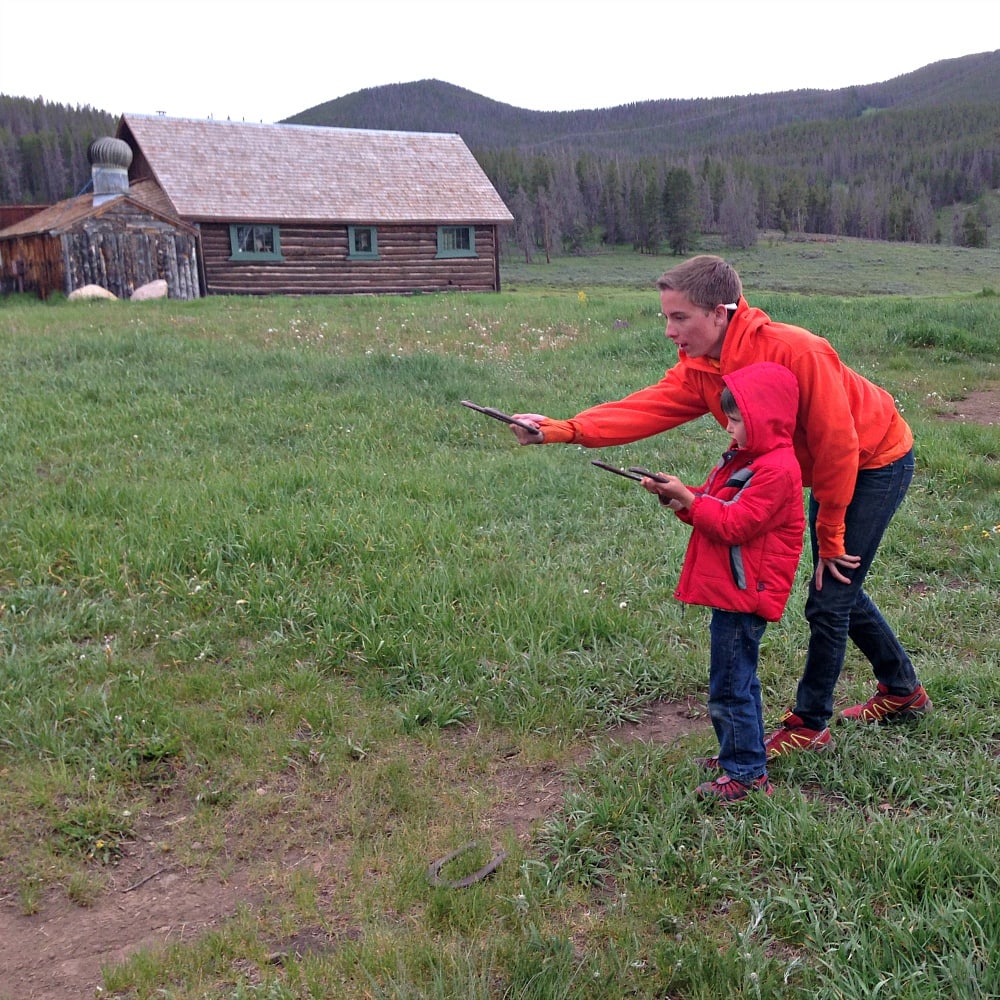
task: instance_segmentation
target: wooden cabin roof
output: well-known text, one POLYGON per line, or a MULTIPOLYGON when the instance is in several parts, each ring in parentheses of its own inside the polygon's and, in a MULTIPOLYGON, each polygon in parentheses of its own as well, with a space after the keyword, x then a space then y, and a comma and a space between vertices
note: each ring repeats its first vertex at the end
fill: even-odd
POLYGON ((511 222, 511 214, 459 134, 370 130, 124 115, 117 134, 141 154, 133 162, 133 173, 145 163, 182 218, 193 221, 217 221, 474 224, 511 222))
POLYGON ((69 231, 78 223, 87 218, 97 218, 107 213, 118 213, 126 203, 133 212, 147 213, 181 229, 190 230, 191 226, 181 221, 153 182, 145 182, 129 186, 129 191, 95 206, 93 193, 85 193, 44 208, 0 232, 0 238, 7 238, 45 234, 57 235, 69 231))

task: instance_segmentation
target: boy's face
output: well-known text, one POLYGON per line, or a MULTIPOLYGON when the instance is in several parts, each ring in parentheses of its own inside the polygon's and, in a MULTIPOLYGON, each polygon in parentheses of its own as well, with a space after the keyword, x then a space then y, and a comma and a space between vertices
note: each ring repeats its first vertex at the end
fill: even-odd
POLYGON ((730 414, 726 414, 727 420, 726 431, 731 436, 737 447, 742 449, 746 447, 747 441, 747 428, 740 413, 730 414))
POLYGON ((716 359, 720 358, 728 320, 728 315, 724 305, 718 305, 709 311, 692 303, 684 293, 673 290, 663 290, 660 294, 662 316, 666 319, 665 336, 692 358, 707 357, 716 359))

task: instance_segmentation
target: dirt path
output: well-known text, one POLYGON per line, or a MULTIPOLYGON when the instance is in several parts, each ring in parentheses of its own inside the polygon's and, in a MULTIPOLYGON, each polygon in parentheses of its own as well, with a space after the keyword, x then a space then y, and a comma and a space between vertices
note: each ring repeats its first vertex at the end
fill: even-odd
POLYGON ((18 908, 16 899, 5 898, 0 906, 0 997, 7 1000, 93 1000, 102 983, 101 966, 119 963, 140 948, 165 945, 191 938, 233 915, 238 902, 252 899, 252 891, 239 872, 223 883, 194 876, 171 864, 158 845, 163 840, 156 832, 184 821, 182 816, 146 816, 142 831, 111 873, 111 879, 103 895, 90 908, 73 904, 62 889, 53 890, 41 901, 37 914, 25 917, 18 908))
MULTIPOLYGON (((19 911, 16 897, 0 900, 0 1000, 94 1000, 103 986, 102 967, 118 964, 140 949, 161 947, 196 937, 234 916, 239 906, 254 905, 258 880, 249 868, 237 868, 224 882, 188 872, 171 862, 158 846, 186 820, 181 812, 143 817, 141 831, 112 872, 110 885, 90 908, 74 904, 62 889, 53 890, 41 901, 38 913, 27 917, 19 911)), ((515 762, 503 766, 493 779, 502 803, 487 820, 491 836, 510 829, 520 838, 527 838, 534 826, 562 805, 566 778, 552 765, 521 767, 515 762)), ((642 739, 668 746, 687 733, 709 726, 704 715, 681 703, 657 704, 641 723, 619 727, 608 735, 621 742, 642 739)))

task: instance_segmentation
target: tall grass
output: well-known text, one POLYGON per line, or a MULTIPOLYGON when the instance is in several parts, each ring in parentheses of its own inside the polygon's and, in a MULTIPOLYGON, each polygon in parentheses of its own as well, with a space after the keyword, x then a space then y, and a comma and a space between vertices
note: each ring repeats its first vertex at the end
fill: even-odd
MULTIPOLYGON (((107 870, 130 846, 150 804, 172 796, 187 805, 192 824, 168 848, 196 869, 252 863, 263 902, 210 936, 105 971, 106 996, 269 997, 998 996, 996 704, 1000 695, 995 599, 1000 575, 997 429, 939 419, 942 403, 996 380, 996 297, 854 299, 770 292, 751 297, 777 317, 828 334, 844 358, 896 394, 917 434, 918 476, 873 572, 871 589, 912 650, 938 711, 918 729, 841 731, 831 754, 776 765, 774 800, 728 811, 704 810, 689 794, 698 777, 690 755, 711 748, 707 729, 676 747, 608 743, 603 733, 658 699, 704 698, 707 618, 671 598, 687 535, 635 486, 594 471, 581 448, 517 448, 507 430, 458 406, 461 399, 561 416, 655 380, 669 362, 653 293, 594 285, 581 289, 530 288, 492 296, 82 304, 11 299, 0 305, 3 440, 0 704, 0 893, 29 913, 61 890, 90 903, 94 889, 78 877, 107 870), (504 836, 510 856, 493 878, 462 892, 427 886, 426 862, 481 834, 506 794, 498 776, 511 760, 527 773, 543 762, 571 769, 566 803, 527 841, 504 836), (274 941, 305 925, 320 927, 331 947, 275 966, 266 959, 274 941), (313 851, 337 844, 336 874, 287 878, 281 850, 313 851)), ((725 443, 717 427, 701 422, 605 456, 698 478, 725 443)), ((785 620, 769 631, 761 672, 770 719, 792 700, 805 642, 801 577, 785 620)), ((837 696, 847 702, 871 690, 866 664, 850 657, 837 696)))

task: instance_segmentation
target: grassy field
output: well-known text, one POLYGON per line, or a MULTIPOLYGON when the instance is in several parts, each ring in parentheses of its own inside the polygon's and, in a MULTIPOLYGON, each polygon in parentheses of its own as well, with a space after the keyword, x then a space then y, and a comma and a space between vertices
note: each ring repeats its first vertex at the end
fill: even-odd
MULTIPOLYGON (((232 897, 225 921, 102 965, 104 998, 429 998, 1000 997, 999 642, 995 616, 1000 567, 1000 443, 996 425, 953 418, 971 394, 999 388, 997 254, 876 244, 764 244, 737 257, 752 304, 827 336, 850 364, 893 392, 917 436, 918 475, 870 577, 870 589, 907 644, 938 710, 917 728, 839 729, 830 754, 774 763, 774 799, 718 810, 695 802, 696 755, 714 746, 704 719, 675 745, 608 735, 665 702, 704 703, 708 614, 671 598, 688 534, 636 486, 595 471, 582 448, 518 448, 506 429, 459 406, 460 399, 562 417, 655 380, 670 361, 652 281, 673 259, 620 254, 507 267, 503 294, 88 304, 0 300, 0 367, 4 381, 0 588, 0 897, 9 934, 59 910, 97 916, 125 890, 142 894, 167 870, 232 897), (473 841, 479 845, 447 866, 454 879, 507 852, 494 875, 462 890, 428 884, 428 864, 473 841), (557 808, 530 809, 546 787, 558 790, 557 808)), ((601 457, 659 468, 699 481, 725 445, 721 429, 702 421, 601 457)), ((803 568, 785 620, 767 630, 761 672, 769 724, 792 702, 805 645, 803 568)), ((852 652, 837 692, 840 705, 868 696, 871 672, 852 652)), ((0 975, 0 998, 24 1000, 23 984, 0 975)))
MULTIPOLYGON (((820 236, 785 239, 779 233, 767 233, 751 250, 724 249, 709 237, 698 252, 721 253, 737 267, 748 291, 781 291, 807 294, 848 295, 938 296, 959 293, 1000 292, 998 285, 998 250, 877 242, 820 236)), ((554 258, 550 265, 538 256, 527 266, 522 259, 507 261, 501 272, 506 290, 520 290, 536 286, 577 289, 592 286, 645 289, 678 259, 668 255, 639 257, 627 251, 589 256, 554 258)))

